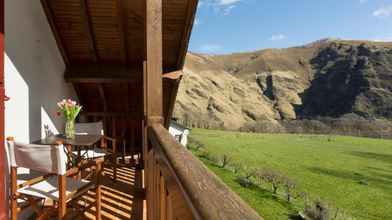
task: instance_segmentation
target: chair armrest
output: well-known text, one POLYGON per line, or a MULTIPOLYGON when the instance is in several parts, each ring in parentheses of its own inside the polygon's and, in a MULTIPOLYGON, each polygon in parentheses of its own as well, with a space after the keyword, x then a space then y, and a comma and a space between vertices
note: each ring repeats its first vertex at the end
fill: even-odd
POLYGON ((110 137, 104 135, 104 136, 101 137, 104 139, 112 142, 116 142, 117 140, 117 139, 110 137))
POLYGON ((102 164, 104 161, 103 157, 98 159, 92 160, 84 160, 78 163, 78 165, 67 170, 65 175, 68 176, 73 176, 79 174, 80 171, 85 169, 88 168, 96 166, 99 164, 102 164))
POLYGON ((17 189, 19 189, 23 187, 35 184, 40 182, 43 181, 49 177, 55 175, 53 174, 47 174, 45 175, 39 176, 26 181, 27 182, 22 183, 17 185, 17 189))
MULTIPOLYGON (((112 150, 115 154, 117 151, 117 139, 103 135, 102 138, 103 142, 108 141, 112 142, 112 150)), ((107 146, 106 144, 102 144, 100 145, 108 147, 107 146)))

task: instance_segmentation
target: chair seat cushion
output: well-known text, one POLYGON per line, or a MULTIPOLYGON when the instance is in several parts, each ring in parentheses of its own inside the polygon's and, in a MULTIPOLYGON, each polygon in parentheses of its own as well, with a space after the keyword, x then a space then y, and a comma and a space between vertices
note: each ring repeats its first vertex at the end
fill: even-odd
MULTIPOLYGON (((58 180, 58 176, 52 176, 45 180, 30 186, 26 186, 18 190, 19 193, 36 197, 40 198, 51 199, 57 201, 59 200, 58 180)), ((66 195, 70 195, 69 194, 78 190, 90 183, 90 181, 81 179, 82 180, 71 178, 73 177, 67 177, 66 180, 66 195)))
MULTIPOLYGON (((85 150, 81 150, 80 154, 81 154, 82 157, 89 158, 95 158, 104 157, 110 153, 107 150, 99 148, 95 148, 93 149, 85 150)), ((76 156, 78 153, 77 151, 73 151, 73 152, 76 156)))

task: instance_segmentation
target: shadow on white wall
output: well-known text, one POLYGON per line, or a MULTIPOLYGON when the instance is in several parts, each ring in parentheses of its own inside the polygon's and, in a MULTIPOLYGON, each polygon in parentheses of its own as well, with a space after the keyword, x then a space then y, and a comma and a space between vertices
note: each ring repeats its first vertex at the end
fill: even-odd
POLYGON ((53 35, 41 5, 38 1, 6 1, 5 4, 5 74, 5 84, 6 94, 11 98, 6 104, 5 116, 6 136, 13 136, 19 141, 28 142, 32 142, 43 137, 49 132, 56 133, 63 130, 64 120, 60 117, 56 116, 57 107, 56 103, 63 98, 77 99, 75 93, 71 85, 66 83, 63 77, 65 66, 53 35))

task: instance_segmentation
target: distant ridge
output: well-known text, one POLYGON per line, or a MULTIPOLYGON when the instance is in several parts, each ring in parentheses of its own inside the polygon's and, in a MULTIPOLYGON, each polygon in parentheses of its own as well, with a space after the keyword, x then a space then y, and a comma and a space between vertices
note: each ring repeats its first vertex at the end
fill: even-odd
POLYGON ((332 38, 326 38, 302 46, 283 49, 267 49, 251 52, 245 52, 222 55, 209 55, 193 53, 188 53, 184 70, 185 75, 179 89, 174 116, 195 126, 210 127, 221 127, 227 129, 239 129, 249 123, 257 121, 266 121, 278 126, 282 120, 291 120, 312 117, 329 117, 340 118, 350 114, 366 118, 381 118, 392 119, 392 42, 384 42, 336 39, 332 38))

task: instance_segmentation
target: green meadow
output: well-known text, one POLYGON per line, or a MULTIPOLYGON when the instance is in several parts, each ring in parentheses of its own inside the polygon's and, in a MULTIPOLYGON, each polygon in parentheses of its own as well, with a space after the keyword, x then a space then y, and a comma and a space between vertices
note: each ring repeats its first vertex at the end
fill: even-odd
MULTIPOLYGON (((295 181, 298 191, 305 192, 310 199, 318 199, 356 219, 392 219, 392 141, 376 139, 339 136, 291 134, 260 134, 220 131, 200 129, 192 129, 191 138, 203 143, 203 150, 193 151, 198 156, 207 151, 209 155, 221 156, 225 154, 231 158, 231 162, 239 163, 250 168, 266 168, 275 170, 295 181)), ((219 167, 207 159, 200 157, 203 162, 236 192, 265 219, 288 219, 290 214, 303 210, 303 199, 296 199, 290 203, 285 201, 282 188, 278 192, 279 196, 273 195, 268 185, 254 186, 247 188, 242 187, 236 180, 236 175, 227 168, 225 169, 219 167)))

